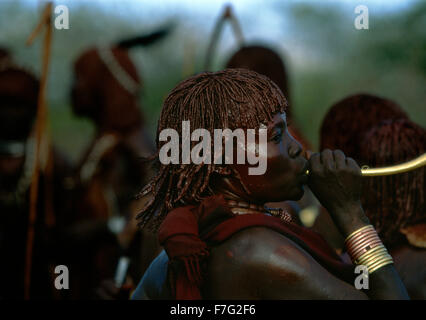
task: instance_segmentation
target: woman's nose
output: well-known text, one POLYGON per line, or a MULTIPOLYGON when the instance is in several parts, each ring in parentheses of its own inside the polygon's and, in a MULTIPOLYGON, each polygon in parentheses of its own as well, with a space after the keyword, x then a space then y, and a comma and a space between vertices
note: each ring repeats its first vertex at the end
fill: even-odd
POLYGON ((288 153, 291 158, 295 158, 299 156, 302 153, 303 149, 301 144, 296 140, 292 137, 291 138, 288 149, 288 153))

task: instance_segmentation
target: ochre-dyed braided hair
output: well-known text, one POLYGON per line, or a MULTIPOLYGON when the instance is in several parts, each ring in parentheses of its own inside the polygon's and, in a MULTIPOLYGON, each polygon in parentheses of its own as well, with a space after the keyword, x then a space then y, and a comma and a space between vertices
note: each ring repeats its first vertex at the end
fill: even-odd
MULTIPOLYGON (((384 243, 391 247, 400 243, 402 236, 400 232, 402 228, 426 221, 425 193, 426 191, 425 166, 410 172, 389 176, 365 178, 362 200, 366 214, 375 227, 384 243)), ((360 156, 363 162, 373 167, 379 167, 397 164, 413 159, 426 151, 426 130, 406 119, 385 121, 366 134, 360 156)))
MULTIPOLYGON (((159 141, 159 135, 162 130, 170 128, 176 130, 182 138, 182 121, 190 121, 191 132, 198 128, 203 128, 209 131, 213 138, 214 129, 258 129, 261 124, 272 120, 274 114, 285 112, 287 102, 279 87, 268 78, 255 72, 244 69, 227 69, 217 72, 205 72, 191 77, 181 82, 173 89, 164 102, 157 129, 157 147, 159 151, 166 142, 159 141)), ((208 185, 211 175, 217 170, 223 169, 223 165, 209 164, 172 164, 166 165, 159 163, 158 151, 155 159, 158 165, 158 173, 140 193, 142 195, 151 191, 153 196, 138 216, 139 223, 142 227, 149 223, 152 228, 156 229, 168 212, 174 208, 182 205, 199 203, 202 198, 213 194, 208 185)), ((180 155, 182 148, 182 141, 180 141, 180 155)), ((199 142, 191 142, 192 146, 199 142)))
POLYGON ((358 155, 363 147, 361 143, 364 134, 380 122, 387 119, 392 119, 407 118, 406 114, 399 105, 387 99, 367 94, 357 94, 346 98, 338 102, 332 106, 324 118, 322 124, 320 132, 320 150, 329 149, 340 149, 348 156, 352 157, 359 162, 358 155))

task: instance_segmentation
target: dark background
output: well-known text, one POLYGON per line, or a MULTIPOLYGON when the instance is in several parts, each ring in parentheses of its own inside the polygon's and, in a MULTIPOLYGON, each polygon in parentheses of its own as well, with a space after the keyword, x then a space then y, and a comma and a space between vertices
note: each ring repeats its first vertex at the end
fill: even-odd
MULTIPOLYGON (((412 119, 424 127, 426 123, 426 1, 371 0, 359 1, 224 1, 124 0, 120 1, 71 0, 67 1, 55 1, 55 5, 65 4, 69 7, 70 30, 54 30, 54 34, 49 78, 48 97, 51 130, 54 143, 74 160, 78 159, 93 133, 93 127, 87 120, 75 118, 71 113, 69 96, 73 61, 84 49, 96 44, 107 44, 134 35, 147 33, 171 21, 177 23, 174 31, 164 40, 151 47, 132 49, 131 54, 144 81, 145 87, 140 99, 152 135, 154 135, 157 120, 163 99, 180 80, 193 73, 202 71, 205 55, 213 27, 225 4, 231 3, 240 22, 247 43, 263 43, 277 50, 285 60, 289 73, 295 120, 314 146, 318 146, 318 132, 323 116, 333 103, 350 94, 364 92, 380 95, 396 101, 406 110, 412 119), (369 7, 369 30, 358 30, 354 28, 355 8, 359 3, 369 7)), ((44 2, 35 0, 0 0, 0 45, 10 48, 15 59, 22 65, 38 74, 41 66, 40 54, 41 38, 31 47, 25 47, 25 41, 38 21, 44 2)), ((237 44, 228 24, 218 45, 212 70, 221 69, 230 55, 236 50, 237 44)))

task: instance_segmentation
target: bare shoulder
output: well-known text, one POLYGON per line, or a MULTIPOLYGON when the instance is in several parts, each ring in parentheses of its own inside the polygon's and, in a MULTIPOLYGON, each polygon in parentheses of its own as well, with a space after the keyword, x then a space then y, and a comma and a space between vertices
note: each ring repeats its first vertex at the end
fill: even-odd
POLYGON ((271 229, 263 227, 257 227, 245 230, 236 235, 234 239, 230 239, 229 247, 240 260, 243 265, 248 271, 260 275, 268 275, 269 281, 283 280, 287 282, 291 280, 292 283, 305 280, 311 271, 311 265, 314 260, 306 251, 290 239, 279 233, 271 229))
POLYGON ((248 268, 255 268, 266 264, 272 266, 278 262, 282 268, 284 261, 288 267, 298 264, 299 260, 302 259, 302 265, 306 262, 303 258, 307 253, 300 247, 288 238, 271 229, 263 227, 256 227, 243 230, 235 235, 216 249, 221 253, 225 253, 226 256, 231 256, 238 259, 238 263, 248 268))
POLYGON ((214 293, 213 297, 235 298, 264 298, 263 292, 263 287, 267 287, 278 278, 283 282, 295 284, 303 279, 306 273, 302 266, 308 265, 305 255, 298 246, 289 239, 278 233, 270 229, 262 227, 254 227, 239 232, 229 239, 218 246, 212 248, 209 263, 209 273, 210 291, 214 293))
POLYGON ((230 297, 247 298, 282 299, 347 299, 367 298, 364 294, 355 289, 350 285, 336 278, 320 265, 316 261, 312 256, 290 239, 270 229, 261 227, 256 227, 241 231, 220 245, 212 249, 209 267, 209 276, 214 296, 226 298, 230 297), (223 294, 231 294, 232 296, 223 297, 223 294))

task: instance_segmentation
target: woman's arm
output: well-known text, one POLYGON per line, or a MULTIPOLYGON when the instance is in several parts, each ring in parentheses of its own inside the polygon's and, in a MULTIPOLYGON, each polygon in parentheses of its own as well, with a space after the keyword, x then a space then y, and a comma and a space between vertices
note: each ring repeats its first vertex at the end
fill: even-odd
POLYGON ((258 292, 261 299, 370 299, 408 299, 404 286, 399 282, 400 287, 394 287, 396 282, 392 279, 399 278, 391 265, 381 268, 369 277, 369 290, 357 290, 353 284, 347 283, 334 276, 324 268, 309 254, 305 250, 289 239, 271 230, 263 228, 258 228, 251 230, 251 238, 261 239, 261 241, 253 241, 253 246, 246 261, 247 274, 242 276, 249 278, 254 291, 258 292))
MULTIPOLYGON (((360 202, 362 179, 360 168, 354 160, 345 156, 341 151, 324 150, 323 152, 312 155, 310 160, 311 173, 309 183, 310 188, 321 203, 329 212, 331 216, 345 238, 357 230, 365 226, 370 225, 368 219, 365 215, 360 202)), ((369 297, 373 299, 405 299, 409 298, 406 290, 400 278, 392 265, 387 265, 370 274, 370 289, 368 292, 369 297)))
POLYGON ((291 240, 276 232, 265 228, 257 228, 251 231, 251 236, 262 240, 253 242, 253 247, 250 251, 250 256, 246 261, 246 269, 248 274, 243 276, 251 279, 250 283, 253 287, 253 292, 256 288, 260 299, 368 299, 367 294, 357 289, 352 285, 341 280, 330 273, 323 267, 306 251, 291 240))

